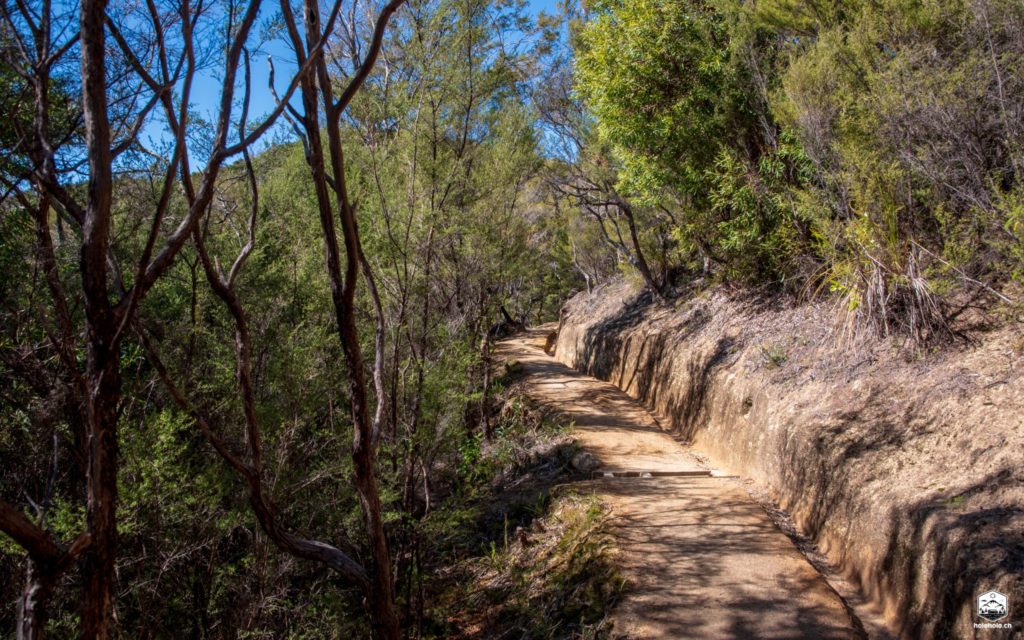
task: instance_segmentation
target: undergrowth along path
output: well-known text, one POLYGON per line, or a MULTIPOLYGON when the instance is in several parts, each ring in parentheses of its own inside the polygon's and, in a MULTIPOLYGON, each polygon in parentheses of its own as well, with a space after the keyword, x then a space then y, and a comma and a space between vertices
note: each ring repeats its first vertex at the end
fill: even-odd
POLYGON ((556 361, 544 351, 555 325, 541 325, 496 344, 497 359, 515 367, 528 396, 571 422, 578 445, 592 457, 594 479, 575 485, 581 491, 596 494, 612 509, 611 529, 617 545, 617 561, 628 586, 612 615, 613 638, 660 639, 842 639, 866 637, 863 626, 846 603, 764 511, 736 481, 707 467, 697 455, 671 437, 639 403, 615 386, 580 373, 556 361))

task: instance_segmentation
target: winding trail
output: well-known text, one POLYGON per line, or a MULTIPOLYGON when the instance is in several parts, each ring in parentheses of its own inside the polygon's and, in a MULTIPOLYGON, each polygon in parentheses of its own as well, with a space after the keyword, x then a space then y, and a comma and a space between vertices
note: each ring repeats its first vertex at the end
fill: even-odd
POLYGON ((556 410, 572 423, 577 444, 596 458, 595 479, 578 484, 580 489, 598 494, 612 509, 612 532, 617 542, 618 563, 628 586, 612 617, 614 637, 637 639, 707 639, 764 640, 864 638, 863 627, 844 601, 735 479, 709 468, 698 455, 674 440, 639 403, 614 386, 577 372, 544 353, 545 342, 555 326, 545 324, 498 343, 495 355, 503 361, 519 363, 527 395, 556 410))

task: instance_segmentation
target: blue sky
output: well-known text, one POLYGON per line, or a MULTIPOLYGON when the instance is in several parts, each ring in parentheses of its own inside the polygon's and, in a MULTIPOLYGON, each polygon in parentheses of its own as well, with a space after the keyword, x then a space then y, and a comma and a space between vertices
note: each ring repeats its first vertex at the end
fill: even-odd
MULTIPOLYGON (((279 93, 283 92, 296 67, 296 62, 289 46, 279 39, 264 45, 260 52, 253 51, 251 57, 252 91, 249 114, 249 124, 257 123, 274 108, 274 101, 268 89, 269 66, 267 60, 268 55, 273 57, 276 74, 276 86, 279 93)), ((212 121, 216 115, 221 93, 221 77, 212 70, 198 73, 193 85, 191 100, 194 109, 208 121, 212 121)), ((158 118, 152 118, 142 133, 142 142, 151 149, 160 148, 160 141, 167 139, 166 125, 158 118)), ((541 12, 555 13, 558 0, 527 0, 528 11, 535 16, 541 12)), ((282 118, 273 130, 266 135, 257 148, 262 148, 283 136, 289 136, 282 118)), ((199 168, 203 160, 198 157, 191 157, 193 168, 199 168)), ((197 152, 193 147, 190 157, 197 152)), ((239 110, 236 106, 235 117, 239 110)))

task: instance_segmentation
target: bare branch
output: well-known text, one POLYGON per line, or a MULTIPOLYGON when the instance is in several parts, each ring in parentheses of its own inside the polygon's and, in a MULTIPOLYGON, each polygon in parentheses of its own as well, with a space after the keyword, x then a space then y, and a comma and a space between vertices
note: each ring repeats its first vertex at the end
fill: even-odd
MULTIPOLYGON (((332 111, 336 112, 339 116, 345 110, 368 76, 374 65, 382 47, 383 39, 390 18, 406 0, 391 0, 381 11, 377 18, 372 37, 367 54, 359 68, 342 93, 337 102, 330 106, 332 111)), ((327 31, 329 34, 330 26, 327 31)))
POLYGON ((0 529, 25 550, 34 561, 54 572, 63 571, 88 548, 90 540, 88 533, 80 534, 66 550, 56 543, 48 532, 31 521, 20 511, 4 500, 0 498, 0 529))

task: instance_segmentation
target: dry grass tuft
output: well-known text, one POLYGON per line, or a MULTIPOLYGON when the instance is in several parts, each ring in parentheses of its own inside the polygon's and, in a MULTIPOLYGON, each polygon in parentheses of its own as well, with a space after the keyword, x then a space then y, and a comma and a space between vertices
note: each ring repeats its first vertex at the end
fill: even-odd
POLYGON ((466 575, 459 598, 458 627, 463 639, 574 639, 587 640, 607 637, 610 630, 607 614, 620 595, 624 585, 612 562, 613 546, 607 527, 608 511, 598 498, 571 493, 554 498, 544 518, 535 518, 529 528, 506 529, 504 540, 492 544, 489 553, 466 561, 461 569, 466 575))

